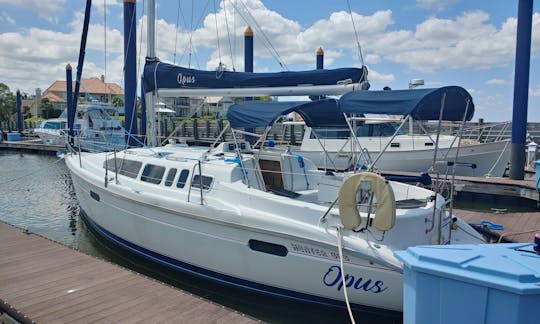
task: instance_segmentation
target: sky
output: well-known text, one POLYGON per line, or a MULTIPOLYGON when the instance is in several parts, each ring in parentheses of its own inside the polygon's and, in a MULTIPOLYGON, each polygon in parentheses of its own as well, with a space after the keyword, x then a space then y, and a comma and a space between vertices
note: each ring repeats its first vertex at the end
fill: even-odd
MULTIPOLYGON (((156 24, 156 54, 161 60, 199 69, 215 70, 220 62, 230 70, 243 71, 243 34, 248 24, 253 29, 255 47, 254 72, 271 72, 315 69, 316 51, 320 46, 324 51, 324 68, 331 68, 368 66, 371 90, 379 90, 386 86, 395 89, 406 89, 411 79, 423 79, 426 87, 457 85, 467 89, 472 95, 476 108, 473 120, 507 121, 512 119, 514 73, 518 0, 493 1, 485 0, 333 0, 193 0, 157 1, 156 24)), ((85 5, 83 0, 0 0, 0 83, 33 95, 37 87, 44 90, 56 80, 65 80, 65 66, 69 63, 76 70, 85 5)), ((123 0, 93 0, 83 78, 105 76, 106 82, 115 82, 123 86, 123 0)), ((540 0, 533 3, 533 18, 529 90, 528 120, 540 122, 540 8, 540 0)), ((137 58, 139 75, 146 55, 146 0, 137 0, 137 58)))

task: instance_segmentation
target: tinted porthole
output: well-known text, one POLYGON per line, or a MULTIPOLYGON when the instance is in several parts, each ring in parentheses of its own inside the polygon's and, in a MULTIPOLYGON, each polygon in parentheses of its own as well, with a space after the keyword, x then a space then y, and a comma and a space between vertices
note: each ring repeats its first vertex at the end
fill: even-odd
POLYGON ((192 187, 196 188, 200 188, 201 186, 201 181, 202 183, 202 188, 206 190, 211 188, 212 182, 213 182, 213 178, 212 177, 204 176, 203 174, 202 179, 200 175, 195 175, 193 178, 192 183, 192 187))
POLYGON ((141 181, 148 182, 154 184, 159 184, 161 181, 163 177, 165 171, 165 167, 149 164, 147 164, 144 168, 141 177, 141 181))
POLYGON ((173 168, 169 170, 167 177, 165 181, 165 186, 171 186, 172 184, 177 171, 177 169, 175 168, 173 168))
MULTIPOLYGON (((132 178, 136 178, 142 166, 142 162, 139 161, 125 160, 126 159, 117 161, 117 165, 119 165, 119 174, 127 176, 132 178)), ((112 166, 114 169, 114 164, 112 166)))
POLYGON ((189 174, 189 170, 185 169, 184 168, 181 172, 176 186, 178 187, 176 188, 184 188, 185 185, 189 174))

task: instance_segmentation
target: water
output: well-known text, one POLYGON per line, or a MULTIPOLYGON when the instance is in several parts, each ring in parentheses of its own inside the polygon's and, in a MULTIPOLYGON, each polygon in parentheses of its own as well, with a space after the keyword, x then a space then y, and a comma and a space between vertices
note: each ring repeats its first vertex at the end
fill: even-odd
MULTIPOLYGON (((80 217, 80 210, 73 190, 69 173, 63 161, 53 155, 43 155, 0 150, 0 220, 43 236, 88 254, 107 260, 215 302, 226 306, 266 322, 277 323, 350 323, 346 310, 326 307, 303 303, 285 301, 215 284, 211 282, 184 275, 148 261, 138 256, 122 250, 105 242, 90 231, 80 217)), ((377 315, 355 312, 355 318, 360 323, 402 323, 402 318, 390 318, 377 315)))

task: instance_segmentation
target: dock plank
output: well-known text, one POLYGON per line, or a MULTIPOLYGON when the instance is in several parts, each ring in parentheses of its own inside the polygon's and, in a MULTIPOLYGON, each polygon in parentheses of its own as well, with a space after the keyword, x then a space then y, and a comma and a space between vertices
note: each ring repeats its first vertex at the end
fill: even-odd
POLYGON ((2 302, 14 308, 4 310, 19 318, 23 316, 40 323, 94 322, 99 323, 121 322, 125 323, 147 322, 231 323, 255 323, 257 320, 216 304, 102 260, 86 255, 34 234, 26 234, 21 230, 0 221, 0 298, 2 302))
POLYGON ((482 212, 454 209, 452 213, 469 223, 479 223, 484 220, 504 226, 504 230, 493 230, 492 232, 497 235, 503 235, 508 239, 517 242, 532 242, 535 231, 540 231, 540 212, 518 213, 502 213, 482 212), (514 233, 524 233, 522 234, 512 234, 514 233), (534 231, 528 233, 523 232, 534 231))

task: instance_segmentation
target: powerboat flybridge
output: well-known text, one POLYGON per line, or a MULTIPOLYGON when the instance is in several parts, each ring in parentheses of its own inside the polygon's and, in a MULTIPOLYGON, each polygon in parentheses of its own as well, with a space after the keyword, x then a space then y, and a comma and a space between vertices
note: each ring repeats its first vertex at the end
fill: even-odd
MULTIPOLYGON (((319 168, 342 170, 373 167, 383 171, 427 172, 450 173, 465 176, 503 176, 509 161, 509 140, 497 140, 489 142, 480 142, 460 139, 464 129, 456 125, 456 134, 445 134, 428 132, 422 123, 432 121, 447 122, 471 120, 474 112, 474 106, 471 95, 462 87, 450 86, 450 87, 418 89, 374 91, 351 91, 340 98, 319 101, 313 110, 311 102, 285 102, 277 104, 270 102, 248 102, 231 106, 229 116, 245 119, 249 124, 249 114, 286 114, 304 109, 305 130, 301 144, 289 148, 294 152, 301 154, 314 162, 319 168), (418 135, 412 131, 414 123, 422 132, 418 135), (311 127, 307 126, 313 118, 318 119, 316 125, 311 127), (463 116, 458 115, 468 108, 463 116), (409 132, 404 131, 409 124, 409 132)), ((269 130, 269 125, 256 124, 269 130)))
MULTIPOLYGON (((233 140, 206 147, 170 143, 166 145, 131 148, 117 152, 88 153, 73 151, 65 157, 84 219, 104 237, 124 248, 171 268, 225 284, 279 297, 341 307, 401 313, 403 298, 403 265, 394 255, 395 251, 418 245, 476 243, 483 242, 483 238, 465 222, 453 216, 447 208, 448 199, 433 191, 412 185, 388 180, 373 172, 331 172, 318 169, 314 163, 300 154, 286 151, 253 150, 249 142, 240 140, 233 130, 233 140)), ((168 67, 162 71, 156 62, 148 62, 145 70, 147 101, 163 87, 172 94, 171 87, 198 86, 161 81, 163 77, 178 80, 178 75, 168 67)), ((230 121, 233 127, 252 127, 245 121, 230 121)), ((195 75, 186 79, 195 84, 199 78, 195 75)), ((257 89, 244 90, 252 95, 257 89)), ((309 115, 305 113, 304 120, 308 123, 309 115)), ((156 117, 150 116, 149 126, 156 117)), ((324 104, 318 101, 310 105, 324 104)))
MULTIPOLYGON (((98 104, 82 104, 77 106, 77 111, 74 121, 74 135, 73 139, 74 145, 82 150, 88 151, 121 150, 126 148, 125 133, 119 120, 112 117, 117 115, 116 109, 98 104)), ((44 120, 38 128, 34 129, 34 133, 39 136, 43 143, 57 145, 65 145, 68 140, 67 115, 67 109, 57 118, 44 120)))

